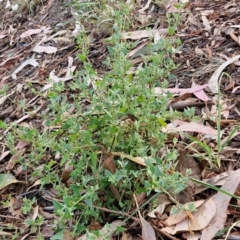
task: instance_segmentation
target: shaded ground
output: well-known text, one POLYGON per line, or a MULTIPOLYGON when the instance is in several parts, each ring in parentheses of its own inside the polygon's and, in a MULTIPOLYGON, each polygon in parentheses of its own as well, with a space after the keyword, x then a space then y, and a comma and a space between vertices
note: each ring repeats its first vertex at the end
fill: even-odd
MULTIPOLYGON (((0 45, 0 86, 8 86, 2 92, 6 91, 7 98, 0 98, 0 118, 3 122, 20 124, 26 126, 35 126, 41 131, 43 127, 40 116, 42 112, 49 113, 45 96, 40 97, 33 92, 31 86, 40 91, 48 84, 47 79, 54 76, 58 78, 67 78, 66 72, 71 68, 72 59, 77 70, 81 70, 81 63, 77 56, 78 48, 72 32, 75 28, 75 20, 70 7, 66 5, 68 1, 45 0, 42 5, 36 1, 30 6, 23 5, 17 13, 7 11, 1 2, 0 14, 1 18, 0 45), (30 29, 43 29, 36 35, 22 36, 30 29), (33 65, 27 66, 16 72, 16 69, 29 59, 33 65), (33 50, 37 45, 55 47, 42 50, 33 50), (53 53, 46 53, 46 51, 53 51, 53 53)), ((175 78, 169 82, 169 88, 190 88, 194 82, 201 85, 208 82, 214 71, 227 59, 239 54, 239 27, 229 27, 240 23, 240 5, 236 1, 190 1, 183 14, 183 20, 179 28, 178 35, 184 44, 176 54, 174 61, 179 64, 179 68, 173 72, 175 78)), ((39 182, 32 182, 30 174, 21 167, 15 168, 14 153, 8 151, 5 145, 1 144, 0 173, 10 173, 22 182, 14 185, 10 188, 1 188, 1 202, 7 202, 10 193, 13 197, 10 203, 13 207, 6 208, 2 206, 0 210, 0 225, 5 230, 7 224, 11 223, 18 228, 22 229, 21 235, 28 239, 37 239, 28 235, 29 229, 25 230, 20 211, 22 195, 31 198, 36 197, 39 203, 35 207, 36 212, 40 212, 46 221, 40 231, 46 239, 54 235, 51 226, 53 215, 47 211, 52 209, 51 199, 57 196, 56 191, 49 186, 45 186, 44 191, 34 191, 39 182)), ((239 61, 226 67, 226 72, 232 77, 223 76, 221 82, 222 102, 229 108, 226 117, 222 122, 226 137, 239 119, 239 100, 238 96, 240 92, 237 88, 240 84, 238 77, 239 71, 239 61)), ((95 41, 90 49, 89 58, 99 74, 107 70, 102 64, 107 52, 106 47, 99 41, 108 35, 108 32, 95 32, 95 41)), ((239 137, 237 133, 229 145, 230 149, 222 155, 223 162, 221 172, 239 169, 239 152, 235 149, 239 149, 239 137)), ((227 226, 239 219, 239 213, 234 207, 229 209, 230 213, 227 226)), ((207 170, 201 175, 204 179, 219 173, 212 170, 207 170)), ((211 195, 211 190, 195 197, 201 199, 211 195)), ((0 139, 6 138, 8 129, 0 130, 1 134, 0 139)), ((24 149, 24 142, 19 141, 18 150, 29 152, 24 149)), ((46 162, 51 160, 51 153, 47 153, 42 161, 46 162)), ((11 232, 8 228, 5 233, 11 239, 11 232)), ((211 126, 216 127, 216 122, 208 121, 211 126)), ((160 228, 160 219, 155 225, 160 228)), ((198 109, 199 115, 202 109, 198 109)), ((72 94, 65 92, 68 96, 72 94)), ((215 142, 212 146, 216 146, 215 142)))

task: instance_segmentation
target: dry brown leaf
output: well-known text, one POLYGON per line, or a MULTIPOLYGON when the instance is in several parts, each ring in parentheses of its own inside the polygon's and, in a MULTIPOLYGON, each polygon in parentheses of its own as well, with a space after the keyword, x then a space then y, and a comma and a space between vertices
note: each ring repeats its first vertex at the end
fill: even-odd
POLYGON ((233 32, 230 32, 230 35, 233 40, 239 45, 240 45, 240 39, 236 36, 235 35, 233 32))
POLYGON ((65 183, 69 180, 70 177, 73 170, 73 165, 68 165, 70 164, 66 163, 63 171, 61 177, 62 182, 65 183))
POLYGON ((79 21, 75 21, 75 27, 73 31, 72 32, 72 36, 76 36, 80 33, 83 28, 80 22, 79 21))
POLYGON ((30 145, 30 143, 25 141, 21 141, 21 139, 17 144, 15 148, 16 150, 20 150, 24 148, 29 145, 30 145))
POLYGON ((201 235, 200 233, 192 232, 191 233, 187 233, 187 240, 200 240, 198 239, 202 236, 201 235))
POLYGON ((19 240, 24 240, 28 238, 28 237, 34 233, 31 232, 26 234, 19 240))
POLYGON ((60 35, 64 35, 67 34, 67 30, 59 30, 59 31, 55 33, 47 38, 46 37, 42 39, 43 40, 39 42, 38 45, 41 45, 39 44, 47 42, 60 35))
POLYGON ((39 29, 30 29, 24 32, 20 35, 20 38, 25 38, 30 36, 33 35, 41 33, 43 29, 41 28, 39 29))
POLYGON ((236 87, 232 90, 232 93, 235 93, 239 88, 240 90, 240 86, 236 87))
POLYGON ((35 46, 32 50, 33 52, 42 53, 52 54, 57 52, 57 48, 52 46, 42 46, 39 45, 35 46))
POLYGON ((136 17, 136 21, 137 20, 143 25, 147 24, 152 17, 151 15, 138 13, 136 17))
POLYGON ((2 161, 8 154, 9 156, 10 151, 5 151, 4 153, 3 151, 0 157, 0 161, 2 161))
MULTIPOLYGON (((175 96, 172 100, 171 98, 171 102, 177 102, 181 100, 188 100, 186 99, 191 100, 192 93, 184 93, 183 95, 175 96)), ((196 99, 192 99, 192 101, 194 100, 196 99)))
POLYGON ((59 44, 71 43, 71 40, 65 37, 59 37, 51 39, 56 43, 59 44))
MULTIPOLYGON (((122 225, 123 223, 122 221, 118 220, 116 221, 115 221, 109 224, 106 224, 99 232, 99 236, 98 240, 102 240, 109 239, 109 235, 110 237, 117 229, 117 227, 122 225)), ((88 240, 86 234, 82 236, 78 238, 76 239, 78 240, 88 240)))
POLYGON ((149 41, 145 41, 139 45, 131 51, 128 55, 128 57, 131 57, 141 49, 149 43, 149 41))
POLYGON ((32 188, 41 184, 41 180, 39 179, 37 180, 36 180, 34 184, 27 189, 28 192, 31 188, 32 188))
POLYGON ((212 50, 207 43, 206 48, 206 52, 207 52, 209 57, 212 58, 213 55, 212 50))
MULTIPOLYGON (((49 75, 49 79, 50 79, 54 82, 58 82, 62 81, 63 82, 71 80, 74 77, 72 73, 74 73, 74 72, 76 68, 76 66, 73 66, 73 59, 72 57, 68 57, 68 66, 66 70, 65 69, 66 74, 64 78, 60 78, 55 75, 55 69, 51 71, 49 75)), ((44 91, 52 87, 53 85, 53 83, 48 83, 50 84, 46 84, 41 90, 42 91, 44 91)))
POLYGON ((158 94, 167 94, 167 92, 169 92, 175 95, 175 96, 178 95, 182 95, 188 93, 193 93, 193 94, 202 90, 208 86, 208 84, 203 84, 205 85, 198 85, 194 87, 185 89, 183 88, 179 89, 175 88, 170 88, 164 89, 159 87, 155 87, 155 93, 158 94))
POLYGON ((122 37, 124 38, 122 39, 130 39, 135 40, 143 38, 147 38, 151 37, 153 38, 157 32, 159 30, 154 29, 152 30, 141 30, 129 32, 123 33, 122 37))
MULTIPOLYGON (((181 210, 176 214, 173 214, 169 216, 167 220, 164 222, 169 226, 171 226, 176 224, 180 222, 186 218, 188 217, 188 213, 183 209, 181 210)), ((187 203, 182 206, 186 206, 190 204, 194 204, 194 205, 196 209, 200 206, 206 201, 204 200, 197 200, 199 201, 191 202, 187 203)))
MULTIPOLYGON (((227 178, 230 175, 226 172, 224 172, 222 173, 217 175, 211 178, 201 180, 204 182, 211 185, 217 186, 221 186, 225 183, 227 178)), ((209 188, 202 185, 198 185, 196 189, 195 194, 197 194, 209 188)))
POLYGON ((166 126, 166 127, 161 129, 163 130, 161 131, 169 133, 176 132, 196 132, 209 135, 217 136, 217 130, 216 130, 211 127, 206 126, 199 123, 193 122, 184 122, 180 120, 176 120, 174 121, 166 126))
POLYGON ((108 170, 109 171, 114 174, 116 171, 116 169, 114 161, 114 155, 110 154, 110 156, 109 156, 105 159, 103 164, 104 168, 108 170))
POLYGON ((19 199, 15 197, 11 197, 11 198, 8 205, 8 210, 12 215, 13 216, 17 218, 21 218, 22 216, 22 212, 23 200, 21 199, 19 199))
POLYGON ((130 39, 135 40, 143 38, 155 38, 156 34, 159 34, 160 36, 167 33, 168 31, 167 29, 163 29, 157 30, 158 29, 153 29, 151 30, 141 30, 129 32, 123 33, 122 38, 125 39, 130 39))
POLYGON ((139 217, 141 222, 142 228, 142 239, 145 240, 156 240, 155 232, 153 228, 150 223, 149 223, 140 215, 139 217))
POLYGON ((149 213, 148 212, 148 216, 152 218, 156 218, 158 216, 154 213, 161 214, 164 212, 165 208, 167 205, 173 203, 164 195, 160 195, 158 198, 158 203, 159 205, 153 210, 149 213))
POLYGON ((135 194, 133 194, 134 199, 136 204, 138 213, 142 228, 142 239, 145 240, 156 240, 155 232, 153 228, 150 223, 149 223, 143 218, 139 209, 139 207, 135 194))
POLYGON ((144 58, 143 60, 143 57, 138 57, 131 60, 132 65, 135 65, 143 62, 144 58))
POLYGON ((144 202, 144 201, 147 197, 147 193, 144 192, 140 193, 140 194, 136 196, 137 203, 140 204, 143 202, 144 202))
POLYGON ((197 46, 195 49, 195 53, 199 55, 204 55, 206 54, 202 51, 204 50, 202 50, 197 46))
POLYGON ((88 228, 90 231, 94 231, 102 229, 102 225, 98 222, 97 221, 93 221, 89 226, 88 228))
POLYGON ((205 102, 210 101, 210 99, 203 90, 199 91, 192 93, 199 99, 205 102))
POLYGON ((226 119, 227 119, 230 113, 230 109, 231 111, 235 106, 235 104, 229 105, 228 106, 227 101, 222 100, 220 96, 220 100, 219 100, 217 95, 215 95, 212 99, 215 104, 213 106, 212 104, 211 110, 210 112, 212 117, 216 117, 217 120, 218 112, 218 107, 217 109, 218 101, 221 105, 221 115, 226 119))
MULTIPOLYGON (((226 136, 225 138, 221 140, 221 146, 222 146, 227 143, 229 136, 226 136)), ((238 130, 237 132, 233 133, 234 134, 230 137, 233 138, 239 135, 240 133, 238 130)), ((232 148, 228 149, 231 150, 231 149, 232 148)))
POLYGON ((133 157, 130 155, 119 152, 113 152, 110 154, 112 154, 116 156, 122 157, 132 161, 141 165, 146 166, 145 160, 143 158, 139 157, 133 157))
POLYGON ((2 39, 8 36, 6 35, 1 35, 0 33, 0 39, 2 39))
MULTIPOLYGON (((192 107, 204 107, 207 105, 203 102, 190 100, 179 100, 181 101, 172 102, 170 101, 167 106, 168 109, 171 108, 175 110, 182 110, 189 107, 189 108, 192 107)), ((211 101, 209 104, 208 102, 208 105, 212 105, 211 101)))
POLYGON ((214 73, 211 77, 209 81, 209 85, 208 87, 212 93, 218 93, 218 89, 219 79, 223 70, 230 64, 236 61, 240 58, 240 55, 237 55, 223 63, 214 73))
POLYGON ((6 165, 6 170, 12 170, 15 165, 22 155, 26 150, 25 148, 21 150, 16 153, 17 154, 12 155, 11 159, 9 160, 7 166, 6 165))
MULTIPOLYGON (((232 196, 229 196, 223 193, 219 192, 213 197, 213 200, 217 208, 216 214, 212 220, 207 228, 203 230, 201 238, 201 240, 212 239, 219 230, 224 228, 225 223, 227 218, 227 209, 232 196)), ((233 195, 240 182, 240 169, 239 169, 235 171, 232 171, 224 184, 221 188, 223 190, 233 195)))
MULTIPOLYGON (((216 213, 216 205, 211 198, 200 206, 198 210, 192 213, 192 219, 185 219, 177 224, 173 230, 171 227, 163 228, 162 230, 167 232, 171 234, 175 234, 179 232, 186 231, 196 231, 201 230, 208 226, 208 225, 216 213)), ((208 239, 212 239, 210 238, 205 238, 205 240, 208 239)))
POLYGON ((117 188, 111 184, 109 185, 111 186, 109 186, 116 200, 119 202, 121 201, 121 196, 117 188))
POLYGON ((9 232, 6 232, 1 230, 0 232, 0 236, 9 236, 7 237, 13 236, 13 234, 9 232))
POLYGON ((149 8, 152 1, 150 0, 148 0, 145 6, 137 11, 140 13, 145 13, 143 12, 149 8))
POLYGON ((198 26, 198 22, 195 17, 194 19, 194 16, 188 16, 188 22, 189 22, 193 25, 198 26))
POLYGON ((39 208, 37 204, 33 209, 33 213, 32 220, 36 220, 37 217, 39 212, 39 208))
POLYGON ((46 11, 51 7, 54 2, 54 0, 49 0, 47 4, 47 6, 46 4, 42 10, 41 9, 41 14, 45 14, 45 10, 46 11))
POLYGON ((4 96, 0 98, 0 106, 4 104, 4 103, 8 98, 8 97, 12 95, 15 91, 11 93, 4 96))
POLYGON ((173 5, 177 5, 178 3, 178 1, 176 0, 168 0, 167 9, 167 13, 172 13, 179 12, 179 10, 173 5))
MULTIPOLYGON (((181 146, 180 145, 178 151, 179 155, 177 159, 176 171, 180 172, 183 176, 190 177, 197 179, 200 179, 201 177, 202 168, 199 163, 194 157, 189 155, 187 151, 181 146), (186 173, 190 170, 192 170, 191 171, 190 175, 186 173)), ((189 180, 186 185, 185 189, 179 193, 174 195, 175 199, 182 204, 188 203, 193 201, 193 196, 195 192, 196 187, 196 183, 190 180, 189 180)))
MULTIPOLYGON (((212 100, 206 95, 206 93, 202 90, 198 91, 197 91, 193 93, 197 98, 205 102, 212 100)), ((202 85, 199 85, 195 83, 194 84, 193 82, 192 87, 199 87, 202 85)))
POLYGON ((203 15, 202 17, 202 21, 205 28, 205 30, 210 31, 211 29, 211 27, 208 20, 206 16, 203 15))
POLYGON ((131 235, 124 233, 123 232, 121 239, 122 240, 132 240, 133 239, 131 235))
MULTIPOLYGON (((52 237, 54 235, 54 231, 52 227, 53 226, 46 225, 42 225, 41 228, 41 235, 47 239, 48 238, 52 237)), ((66 238, 65 240, 67 240, 66 238)))
POLYGON ((0 232, 0 236, 13 236, 12 233, 4 231, 1 230, 0 232))
POLYGON ((39 210, 39 214, 45 218, 43 219, 54 219, 55 218, 54 214, 48 213, 50 212, 43 211, 43 210, 40 206, 39 210))
POLYGON ((163 203, 159 205, 155 208, 155 209, 148 213, 148 216, 152 218, 157 218, 159 214, 162 214, 164 212, 166 205, 167 204, 163 203))
POLYGON ((233 88, 236 82, 235 81, 233 78, 231 78, 229 83, 225 88, 225 90, 229 90, 233 88))
POLYGON ((157 215, 155 214, 162 214, 164 211, 166 206, 172 203, 172 202, 166 194, 160 194, 157 198, 157 202, 158 206, 147 215, 153 218, 156 218, 157 215))
MULTIPOLYGON (((114 156, 115 155, 111 154, 110 155, 106 157, 103 163, 104 168, 108 170, 109 171, 114 174, 116 171, 116 169, 114 160, 114 156)), ((122 200, 121 199, 121 196, 118 190, 114 185, 110 184, 110 188, 113 193, 113 194, 118 201, 122 200)), ((119 183, 119 187, 121 188, 121 183, 119 183)))
POLYGON ((203 10, 205 11, 201 11, 201 15, 204 16, 206 16, 210 15, 214 13, 214 10, 203 10))
POLYGON ((33 58, 29 58, 31 59, 27 59, 26 61, 22 62, 20 66, 16 69, 14 71, 12 74, 12 77, 15 81, 17 78, 17 73, 21 71, 22 69, 28 65, 30 65, 34 67, 37 67, 39 65, 37 61, 33 58))

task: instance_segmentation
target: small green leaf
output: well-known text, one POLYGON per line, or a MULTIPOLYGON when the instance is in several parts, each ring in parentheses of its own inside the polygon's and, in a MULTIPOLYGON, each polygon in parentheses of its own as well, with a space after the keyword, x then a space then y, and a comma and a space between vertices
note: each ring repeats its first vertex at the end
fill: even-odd
POLYGON ((51 240, 63 240, 63 236, 64 230, 61 230, 58 232, 49 239, 51 240))
POLYGON ((182 209, 178 208, 180 207, 174 206, 171 208, 171 212, 170 213, 171 215, 176 214, 182 209))
POLYGON ((117 234, 124 232, 128 229, 125 228, 120 226, 117 226, 116 233, 117 234))
POLYGON ((158 119, 159 124, 163 127, 166 127, 167 124, 166 123, 164 120, 165 119, 159 118, 158 119))
POLYGON ((57 163, 57 162, 51 159, 49 163, 48 164, 49 169, 50 168, 57 163))
POLYGON ((53 199, 53 203, 55 211, 57 211, 63 209, 63 205, 57 201, 53 199))
POLYGON ((190 211, 191 212, 196 211, 196 207, 195 207, 194 203, 190 203, 186 205, 185 208, 186 211, 190 211))

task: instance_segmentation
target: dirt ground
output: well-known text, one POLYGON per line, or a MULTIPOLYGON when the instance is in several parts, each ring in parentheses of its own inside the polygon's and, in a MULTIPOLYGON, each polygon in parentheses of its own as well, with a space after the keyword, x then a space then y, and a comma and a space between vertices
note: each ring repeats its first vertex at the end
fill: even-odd
MULTIPOLYGON (((52 75, 62 78, 66 77, 67 70, 73 60, 76 71, 81 69, 81 63, 77 55, 79 51, 73 32, 75 28, 75 18, 67 0, 44 0, 43 2, 36 0, 27 5, 24 1, 17 12, 7 10, 5 1, 1 0, 0 6, 0 87, 7 85, 7 98, 0 98, 0 120, 8 123, 12 122, 35 126, 41 131, 42 125, 39 113, 49 111, 45 100, 35 95, 31 89, 33 85, 39 91, 48 84, 47 79, 52 75), (22 108, 19 108, 19 103, 25 104, 29 113, 23 112, 22 108), (28 33, 32 29, 37 30, 36 34, 28 33), (47 48, 37 48, 41 46, 47 48)), ((223 62, 236 55, 240 54, 239 28, 240 16, 240 2, 223 0, 217 1, 209 1, 191 0, 183 14, 183 19, 178 31, 178 35, 182 41, 182 46, 176 54, 174 60, 180 67, 173 72, 175 78, 169 82, 169 88, 190 88, 194 82, 201 85, 207 82, 214 72, 223 62), (230 25, 235 25, 234 31, 230 31, 230 25)), ((222 94, 222 99, 230 105, 227 119, 221 123, 227 129, 231 129, 231 124, 240 120, 239 88, 240 84, 239 73, 240 61, 228 66, 225 70, 232 77, 223 76, 220 87, 222 94)), ((18 184, 11 188, 1 192, 1 200, 6 202, 9 192, 14 192, 14 196, 19 196, 27 189, 24 182, 28 182, 28 175, 22 175, 21 170, 9 168, 10 155, 4 156, 5 150, 4 145, 0 144, 0 173, 12 172, 14 176, 23 182, 18 184)), ((227 162, 223 162, 221 172, 231 169, 239 169, 239 152, 230 151, 232 149, 239 149, 239 135, 237 134, 230 143, 231 149, 224 156, 227 162)), ((105 70, 101 64, 106 52, 105 46, 101 45, 92 46, 89 57, 99 74, 105 70)), ((4 208, 0 208, 0 226, 4 226, 14 221, 17 227, 24 227, 22 219, 17 217, 17 206, 10 212, 4 208)), ((47 238, 53 235, 52 229, 46 226, 42 230, 42 234, 47 238)), ((42 207, 47 207, 48 203, 43 195, 36 195, 39 199, 42 207)), ((230 221, 239 217, 239 212, 233 210, 230 221)), ((7 130, 0 130, 0 141, 6 136, 7 130)), ((21 239, 35 239, 30 237, 23 231, 22 236, 27 236, 21 239)), ((105 34, 97 36, 100 40, 105 34)), ((51 191, 50 187, 47 191, 51 191)))

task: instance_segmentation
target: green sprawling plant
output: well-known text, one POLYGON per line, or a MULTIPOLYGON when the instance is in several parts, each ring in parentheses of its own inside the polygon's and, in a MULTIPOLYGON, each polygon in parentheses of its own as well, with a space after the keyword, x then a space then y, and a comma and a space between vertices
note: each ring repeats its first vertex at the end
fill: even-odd
MULTIPOLYGON (((177 152, 169 149, 163 158, 157 157, 157 152, 165 145, 166 135, 160 129, 170 120, 174 118, 175 113, 167 108, 167 104, 171 96, 155 95, 154 86, 167 86, 168 79, 172 77, 171 72, 176 66, 171 58, 173 51, 180 43, 178 39, 161 39, 156 43, 149 43, 142 63, 132 71, 133 65, 127 55, 133 47, 135 43, 123 41, 121 35, 125 31, 129 30, 134 21, 124 1, 120 1, 116 4, 110 1, 74 3, 74 7, 80 11, 79 20, 85 28, 76 39, 79 47, 79 58, 82 63, 82 68, 74 79, 67 85, 63 83, 54 83, 52 89, 44 96, 48 99, 47 111, 40 112, 40 116, 43 122, 40 128, 13 127, 5 140, 10 150, 14 153, 14 146, 17 140, 23 140, 31 144, 30 150, 19 162, 24 168, 32 171, 31 180, 41 179, 42 186, 50 184, 58 191, 58 198, 53 200, 55 213, 58 217, 54 224, 55 229, 63 229, 69 220, 74 219, 74 233, 79 234, 84 232, 91 221, 102 221, 97 207, 102 207, 127 212, 133 208, 133 193, 137 195, 143 192, 147 193, 168 191, 173 193, 177 193, 184 189, 185 179, 181 177, 179 173, 174 171, 176 163, 177 152), (102 63, 103 73, 99 75, 88 57, 91 52, 90 48, 94 42, 93 31, 101 31, 108 26, 108 35, 101 43, 107 47, 107 55, 102 63), (104 160, 114 152, 145 158, 147 166, 143 167, 123 157, 114 157, 115 173, 104 167, 104 160), (72 166, 69 188, 62 182, 61 173, 66 165, 72 166), (117 200, 111 189, 112 185, 118 190, 120 198, 117 200), (87 30, 87 26, 96 28, 87 30)), ((177 18, 171 18, 169 29, 175 28, 177 18)), ((113 219, 117 217, 113 215, 109 216, 113 219)))

